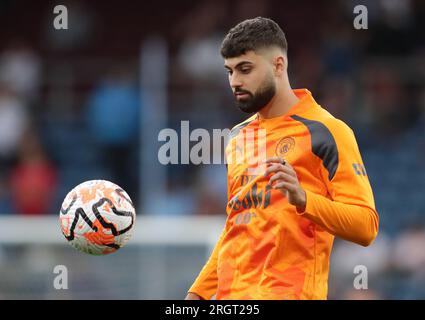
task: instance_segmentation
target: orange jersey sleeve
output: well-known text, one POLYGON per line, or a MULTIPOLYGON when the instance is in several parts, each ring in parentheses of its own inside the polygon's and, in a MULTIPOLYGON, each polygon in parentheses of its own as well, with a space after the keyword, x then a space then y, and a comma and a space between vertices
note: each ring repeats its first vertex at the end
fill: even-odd
POLYGON ((300 214, 313 221, 335 236, 366 246, 370 244, 376 236, 378 232, 379 218, 375 208, 373 195, 366 172, 356 141, 354 134, 350 128, 341 121, 334 118, 324 122, 335 141, 338 157, 338 164, 334 173, 327 170, 321 165, 321 174, 326 184, 330 199, 318 194, 306 190, 307 201, 305 211, 300 214))

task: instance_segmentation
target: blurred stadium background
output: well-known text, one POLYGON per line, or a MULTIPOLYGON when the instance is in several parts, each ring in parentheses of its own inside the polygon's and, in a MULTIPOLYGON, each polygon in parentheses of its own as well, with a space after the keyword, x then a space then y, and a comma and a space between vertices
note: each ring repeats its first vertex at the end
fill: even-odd
POLYGON ((425 299, 425 60, 425 2, 420 0, 319 1, 236 0, 232 1, 213 0, 168 2, 158 1, 41 1, 1 0, 0 9, 0 299, 181 299, 203 265, 224 223, 226 196, 226 173, 224 165, 160 165, 157 158, 159 130, 166 127, 180 129, 180 120, 190 120, 190 128, 229 128, 245 117, 234 106, 218 50, 222 38, 229 28, 244 19, 259 16, 271 17, 281 25, 289 41, 289 74, 294 88, 307 87, 322 105, 349 124, 355 131, 374 192, 381 221, 380 233, 374 244, 366 249, 337 239, 331 259, 329 299, 425 299), (82 181, 99 178, 113 181, 125 188, 137 205, 138 218, 134 237, 125 248, 110 256, 93 257, 80 254, 66 243, 59 231, 58 214, 61 203, 67 192, 82 181), (68 7, 69 30, 55 30, 53 9, 58 3, 68 7), (55 290, 53 268, 57 265, 68 266, 69 290, 55 290), (368 290, 353 290, 354 268, 357 264, 368 267, 368 290), (353 9, 359 3, 368 7, 368 30, 355 30, 353 9))

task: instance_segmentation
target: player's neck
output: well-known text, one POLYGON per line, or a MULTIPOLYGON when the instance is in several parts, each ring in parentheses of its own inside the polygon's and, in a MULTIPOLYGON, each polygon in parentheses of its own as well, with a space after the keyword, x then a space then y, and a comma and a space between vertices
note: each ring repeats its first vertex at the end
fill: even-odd
POLYGON ((284 89, 278 89, 275 95, 268 105, 261 109, 258 113, 260 119, 265 119, 277 117, 281 116, 287 113, 294 105, 298 103, 299 100, 292 90, 290 86, 288 86, 284 89))

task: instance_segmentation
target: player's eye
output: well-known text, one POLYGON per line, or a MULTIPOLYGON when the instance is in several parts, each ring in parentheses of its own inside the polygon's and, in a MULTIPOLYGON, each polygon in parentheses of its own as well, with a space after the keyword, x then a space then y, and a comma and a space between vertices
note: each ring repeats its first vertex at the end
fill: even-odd
POLYGON ((241 73, 246 74, 248 74, 251 70, 251 68, 243 68, 242 70, 241 68, 241 73))
POLYGON ((232 75, 233 72, 231 70, 227 70, 228 75, 232 75))

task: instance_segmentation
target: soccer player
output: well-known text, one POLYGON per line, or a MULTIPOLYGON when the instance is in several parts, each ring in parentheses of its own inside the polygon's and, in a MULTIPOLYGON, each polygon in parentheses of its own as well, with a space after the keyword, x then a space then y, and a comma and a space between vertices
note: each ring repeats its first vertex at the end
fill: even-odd
MULTIPOLYGON (((266 155, 264 174, 253 175, 251 169, 256 166, 244 161, 228 161, 228 193, 227 220, 221 235, 208 261, 189 290, 186 299, 252 299, 327 299, 330 254, 335 236, 367 247, 377 237, 379 221, 371 188, 353 132, 345 123, 334 117, 317 103, 307 89, 291 89, 287 73, 288 63, 286 38, 280 27, 270 19, 258 17, 240 23, 230 30, 222 42, 221 52, 237 105, 242 111, 255 114, 233 128, 226 151, 228 160, 241 150, 240 138, 254 130, 266 130, 266 155)), ((246 158, 253 156, 247 151, 246 158)))

